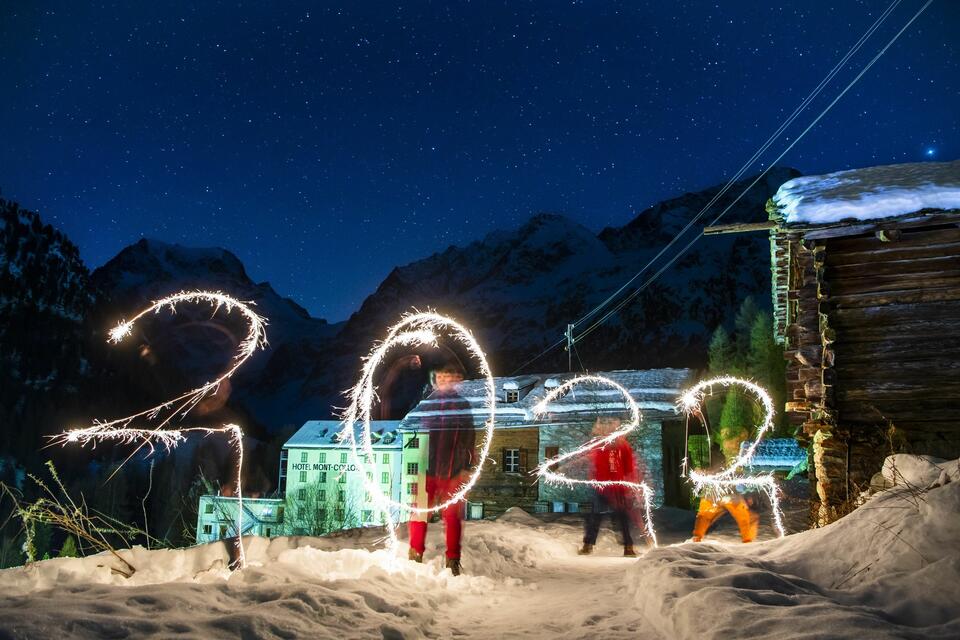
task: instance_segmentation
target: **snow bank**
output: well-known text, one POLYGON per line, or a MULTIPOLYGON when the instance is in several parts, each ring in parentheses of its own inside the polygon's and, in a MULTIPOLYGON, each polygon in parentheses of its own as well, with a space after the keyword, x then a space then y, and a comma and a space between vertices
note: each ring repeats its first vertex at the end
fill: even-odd
POLYGON ((806 176, 793 179, 782 185, 772 199, 782 210, 787 224, 823 224, 851 220, 874 220, 899 216, 927 209, 960 209, 960 160, 944 163, 918 163, 891 165, 842 171, 819 176, 806 176))
POLYGON ((848 516, 828 526, 756 545, 688 544, 654 550, 632 568, 625 579, 637 605, 662 634, 675 637, 720 638, 741 637, 764 638, 960 638, 960 482, 956 482, 958 461, 938 463, 900 458, 889 463, 911 482, 882 492, 848 516), (942 472, 936 478, 947 482, 918 490, 933 474, 930 464, 942 472))

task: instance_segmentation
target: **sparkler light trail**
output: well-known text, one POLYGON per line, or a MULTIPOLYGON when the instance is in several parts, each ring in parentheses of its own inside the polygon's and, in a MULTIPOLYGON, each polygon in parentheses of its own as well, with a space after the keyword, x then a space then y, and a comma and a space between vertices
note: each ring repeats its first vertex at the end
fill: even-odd
POLYGON ((243 435, 239 425, 229 424, 218 427, 196 427, 177 429, 165 429, 175 418, 179 423, 204 397, 216 392, 222 382, 230 377, 260 348, 266 345, 265 328, 267 321, 252 310, 248 305, 220 292, 182 291, 154 302, 131 319, 122 321, 109 332, 109 343, 118 343, 131 334, 137 321, 149 314, 157 314, 164 308, 175 314, 178 303, 210 303, 214 315, 222 308, 229 313, 236 307, 248 321, 248 333, 240 343, 229 367, 217 377, 194 389, 154 407, 129 416, 107 421, 96 420, 91 427, 69 430, 51 437, 51 444, 79 443, 81 446, 92 443, 95 448, 98 441, 111 441, 127 444, 140 443, 127 460, 143 447, 149 448, 148 456, 154 454, 157 443, 170 451, 183 442, 189 434, 198 433, 206 435, 217 433, 226 434, 237 455, 236 473, 238 508, 236 525, 238 564, 241 568, 245 566, 245 554, 242 542, 242 522, 243 502, 242 491, 243 435), (152 427, 145 426, 158 420, 152 427), (134 424, 142 421, 143 427, 134 424))
POLYGON ((621 392, 625 399, 631 418, 629 422, 606 436, 593 438, 580 447, 542 462, 535 470, 537 476, 551 483, 569 485, 587 485, 597 488, 613 486, 620 486, 634 490, 644 506, 644 515, 647 535, 656 547, 657 541, 651 513, 653 508, 652 500, 654 493, 647 483, 641 482, 592 480, 571 478, 554 470, 560 464, 572 458, 580 456, 598 447, 603 448, 638 428, 642 421, 642 415, 635 401, 626 389, 614 381, 601 376, 591 375, 584 375, 570 379, 547 394, 533 409, 537 418, 548 412, 550 403, 561 397, 578 384, 591 383, 610 386, 621 392))
POLYGON ((483 351, 469 330, 451 318, 432 312, 422 312, 404 316, 398 324, 390 328, 384 341, 377 345, 365 360, 358 383, 348 392, 349 404, 343 415, 343 429, 340 435, 341 441, 350 443, 353 457, 362 470, 365 484, 387 525, 388 548, 394 549, 398 544, 394 511, 423 514, 438 512, 464 499, 479 478, 490 449, 495 423, 496 392, 493 376, 483 351), (372 410, 376 395, 373 379, 375 373, 391 349, 402 346, 438 345, 439 334, 446 334, 463 344, 479 365, 481 375, 485 380, 485 398, 483 408, 487 416, 478 464, 471 475, 446 502, 428 507, 414 507, 384 495, 379 485, 370 479, 376 474, 366 472, 368 461, 373 460, 374 454, 370 423, 372 410), (356 442, 355 425, 362 422, 361 443, 356 442))
MULTIPOLYGON (((723 387, 740 386, 754 396, 765 412, 762 422, 758 427, 752 444, 743 451, 721 472, 714 474, 705 474, 692 469, 689 476, 696 494, 700 494, 709 489, 720 494, 735 492, 737 486, 749 486, 763 490, 771 502, 774 524, 781 538, 785 535, 779 501, 779 490, 772 474, 744 475, 737 470, 750 464, 759 443, 765 434, 773 429, 773 419, 775 412, 773 401, 765 389, 751 381, 731 376, 721 376, 701 382, 683 393, 678 403, 684 414, 697 416, 703 422, 703 404, 705 395, 718 385, 723 387)), ((688 452, 685 451, 684 468, 688 467, 688 452)))

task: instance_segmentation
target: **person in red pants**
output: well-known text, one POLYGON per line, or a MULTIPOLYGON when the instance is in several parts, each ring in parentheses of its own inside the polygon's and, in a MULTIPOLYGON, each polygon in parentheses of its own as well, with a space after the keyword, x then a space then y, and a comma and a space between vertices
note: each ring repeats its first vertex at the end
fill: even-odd
MULTIPOLYGON (((431 409, 432 416, 424 420, 424 428, 427 432, 429 449, 425 484, 427 503, 431 507, 445 503, 456 493, 465 481, 475 460, 476 434, 468 402, 457 393, 458 384, 464 379, 462 371, 454 362, 431 372, 432 392, 428 399, 435 401, 431 409)), ((461 575, 461 547, 463 514, 465 501, 461 500, 444 508, 441 513, 445 531, 446 553, 446 566, 455 575, 461 575)), ((425 546, 428 514, 413 514, 409 524, 409 559, 422 563, 425 546)))

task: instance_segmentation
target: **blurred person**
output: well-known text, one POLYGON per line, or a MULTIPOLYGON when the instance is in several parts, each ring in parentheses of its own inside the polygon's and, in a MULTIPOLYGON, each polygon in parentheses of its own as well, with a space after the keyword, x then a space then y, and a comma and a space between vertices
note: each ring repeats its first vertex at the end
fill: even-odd
MULTIPOLYGON (((714 523, 727 511, 737 523, 742 541, 748 544, 756 539, 759 527, 759 517, 751 508, 750 502, 744 495, 746 487, 739 485, 733 487, 725 486, 707 486, 699 502, 692 538, 692 542, 701 542, 714 523)), ((709 462, 698 469, 701 473, 711 475, 719 473, 724 469, 725 463, 722 455, 711 456, 709 462)))
MULTIPOLYGON (((469 403, 458 394, 458 384, 464 380, 463 370, 455 363, 449 363, 431 371, 430 378, 432 392, 429 397, 436 402, 429 416, 422 423, 428 439, 428 449, 425 485, 426 505, 417 504, 421 507, 433 507, 448 501, 466 481, 476 458, 476 435, 469 403)), ((460 500, 445 507, 440 513, 444 524, 446 551, 446 566, 455 576, 461 573, 461 543, 465 500, 460 500)), ((429 513, 412 513, 409 525, 409 560, 423 562, 429 513)))
MULTIPOLYGON (((583 545, 577 552, 581 555, 591 554, 594 549, 603 517, 609 515, 613 525, 619 528, 624 549, 624 556, 631 557, 636 556, 631 529, 635 508, 635 490, 627 486, 614 484, 596 487, 592 512, 585 515, 583 545)), ((621 482, 638 483, 640 478, 632 448, 623 435, 602 447, 596 447, 590 451, 592 467, 590 479, 602 482, 621 482)), ((592 432, 595 437, 606 437, 621 427, 620 418, 602 416, 597 418, 592 432)))

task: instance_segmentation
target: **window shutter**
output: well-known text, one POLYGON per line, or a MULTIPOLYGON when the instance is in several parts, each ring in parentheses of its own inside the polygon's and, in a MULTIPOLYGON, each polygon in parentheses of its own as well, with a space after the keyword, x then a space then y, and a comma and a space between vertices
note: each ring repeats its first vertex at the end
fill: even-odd
POLYGON ((520 473, 527 473, 527 468, 528 460, 527 451, 525 448, 520 448, 519 453, 519 469, 520 473))

